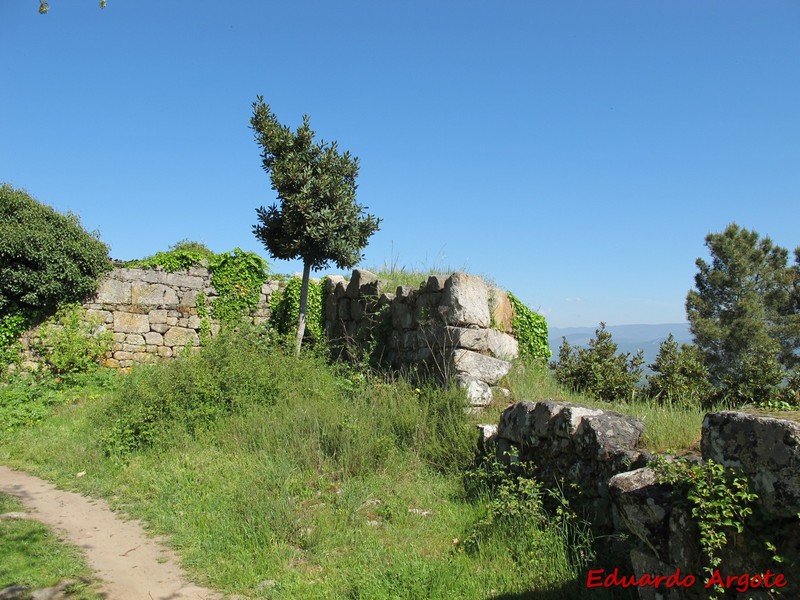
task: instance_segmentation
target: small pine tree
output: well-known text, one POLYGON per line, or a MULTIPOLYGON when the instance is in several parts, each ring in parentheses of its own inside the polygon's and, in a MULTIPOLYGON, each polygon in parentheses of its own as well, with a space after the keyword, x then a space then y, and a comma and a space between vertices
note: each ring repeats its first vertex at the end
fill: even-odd
POLYGON ((708 379, 708 371, 703 361, 703 356, 695 345, 683 344, 679 347, 671 333, 668 338, 660 344, 658 354, 654 363, 648 366, 655 373, 647 377, 648 383, 648 396, 663 403, 688 403, 698 405, 711 402, 713 397, 713 388, 708 379))
POLYGON ((576 391, 587 393, 601 400, 610 402, 631 400, 636 397, 641 374, 641 366, 644 362, 642 350, 633 356, 628 353, 617 353, 618 347, 602 322, 589 343, 589 348, 573 348, 564 337, 559 353, 559 360, 554 367, 556 380, 576 391))

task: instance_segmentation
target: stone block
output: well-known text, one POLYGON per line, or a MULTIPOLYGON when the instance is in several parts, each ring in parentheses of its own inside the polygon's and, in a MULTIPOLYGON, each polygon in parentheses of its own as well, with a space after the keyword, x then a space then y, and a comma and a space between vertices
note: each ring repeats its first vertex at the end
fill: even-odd
POLYGON ((609 491, 612 502, 614 527, 618 530, 632 534, 648 545, 661 542, 660 554, 666 557, 667 551, 666 542, 668 538, 669 523, 673 502, 671 487, 657 483, 655 472, 649 468, 645 467, 614 475, 609 482, 609 491))
POLYGON ((166 333, 171 326, 166 323, 160 323, 156 324, 151 324, 150 329, 154 332, 162 334, 166 333))
POLYGON ((456 381, 458 387, 465 390, 469 405, 473 407, 484 407, 492 403, 493 397, 491 387, 484 382, 468 376, 458 375, 456 381))
POLYGON ((157 350, 157 355, 160 357, 164 358, 168 358, 173 356, 173 352, 172 348, 165 346, 159 346, 157 350))
POLYGON ((91 318, 97 319, 98 322, 105 324, 113 324, 113 314, 111 311, 103 310, 91 309, 87 309, 86 312, 87 316, 91 318))
POLYGON ((194 289, 198 290, 203 289, 205 283, 202 277, 194 276, 178 273, 168 273, 165 282, 168 286, 194 289))
POLYGON ((131 282, 121 281, 116 279, 106 278, 100 282, 96 298, 99 303, 106 304, 131 304, 131 282))
POLYGON ((489 310, 489 289, 485 282, 479 277, 460 273, 455 273, 446 280, 440 307, 442 315, 448 325, 460 326, 464 327, 475 326, 483 328, 489 328, 491 322, 489 310))
POLYGON ((394 329, 410 329, 413 324, 413 320, 410 307, 406 304, 395 302, 391 306, 391 313, 392 325, 394 329))
POLYGON ((447 278, 441 275, 431 275, 425 284, 424 288, 426 292, 439 292, 443 291, 447 278))
POLYGON ((347 283, 344 277, 337 275, 330 275, 325 278, 324 283, 324 290, 326 295, 330 295, 334 293, 336 288, 339 283, 346 287, 347 283))
POLYGON ((452 354, 452 365, 457 373, 467 375, 491 385, 495 384, 509 372, 511 365, 509 362, 480 354, 469 350, 461 349, 455 349, 452 354))
POLYGON ((126 333, 145 333, 150 330, 148 315, 144 314, 137 314, 118 311, 114 313, 113 328, 115 332, 126 333))
POLYGON ((127 334, 120 332, 115 332, 111 335, 113 336, 113 340, 118 343, 123 343, 127 334))
POLYGON ((167 319, 167 310, 161 309, 153 309, 148 314, 149 321, 151 325, 156 324, 165 324, 167 319))
POLYGON ((572 438, 585 417, 601 415, 604 411, 597 409, 593 409, 586 407, 565 403, 562 408, 555 417, 553 422, 555 435, 565 438, 572 438))
POLYGON ((703 422, 701 444, 702 456, 728 467, 741 469, 747 475, 763 506, 771 513, 777 516, 793 517, 800 512, 800 424, 792 421, 734 411, 723 411, 706 414, 703 422))
POLYGON ((160 346, 164 344, 163 336, 158 332, 152 331, 144 334, 144 339, 147 344, 150 345, 160 346))
POLYGON ((483 329, 473 329, 461 327, 446 326, 444 330, 444 342, 446 347, 455 348, 462 348, 479 352, 485 352, 488 348, 487 334, 489 330, 483 329))
POLYGON ((506 360, 512 360, 518 357, 519 353, 519 346, 517 340, 510 335, 494 329, 486 330, 486 339, 487 349, 492 356, 506 360))
POLYGON ((119 361, 130 360, 132 359, 132 353, 128 351, 124 351, 120 350, 122 351, 117 351, 113 353, 113 358, 119 361))
POLYGON ((142 306, 176 306, 178 303, 178 296, 174 289, 164 284, 138 283, 133 283, 131 289, 131 304, 142 306))
POLYGON ((170 328, 164 335, 163 341, 166 346, 175 347, 182 347, 187 345, 198 346, 199 344, 199 338, 196 332, 191 329, 176 326, 170 328))
POLYGON ((174 326, 178 324, 178 317, 174 316, 168 316, 166 319, 166 324, 169 326, 174 326))
POLYGON ((193 315, 189 317, 187 326, 188 328, 198 330, 201 324, 201 318, 197 315, 193 315))
POLYGON ((621 451, 636 448, 644 431, 644 423, 634 417, 603 410, 602 414, 583 417, 573 436, 573 440, 577 454, 585 458, 590 458, 600 460, 609 460, 621 451))
MULTIPOLYGON (((179 293, 179 302, 180 306, 195 308, 197 305, 197 297, 201 292, 201 290, 190 289, 179 293)), ((205 303, 208 305, 208 302, 205 303)))
POLYGON ((128 345, 140 346, 145 344, 145 339, 142 335, 137 333, 138 334, 126 334, 125 338, 124 343, 128 345))
POLYGON ((493 288, 490 293, 489 304, 491 308, 491 318, 493 327, 504 333, 510 334, 512 331, 513 308, 506 292, 499 288, 493 288))
POLYGON ((352 299, 356 299, 363 295, 368 296, 376 296, 379 292, 379 279, 374 273, 361 269, 355 269, 347 286, 346 291, 346 295, 352 299))

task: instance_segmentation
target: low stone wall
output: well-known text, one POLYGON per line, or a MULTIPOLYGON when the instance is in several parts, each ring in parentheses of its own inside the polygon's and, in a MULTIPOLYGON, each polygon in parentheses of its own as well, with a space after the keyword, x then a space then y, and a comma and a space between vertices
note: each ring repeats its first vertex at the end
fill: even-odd
POLYGON ((501 290, 489 287, 481 278, 457 272, 448 277, 432 276, 418 288, 400 286, 390 292, 374 273, 356 269, 348 283, 343 277, 328 277, 325 289, 325 331, 337 357, 360 360, 366 356, 378 363, 399 370, 420 371, 446 379, 453 375, 459 386, 465 389, 472 406, 484 406, 494 398, 492 389, 510 369, 510 360, 518 356, 518 344, 511 334, 512 309, 506 294, 501 290))
MULTIPOLYGON (((192 267, 183 271, 169 272, 159 269, 118 268, 109 273, 100 283, 96 296, 83 305, 89 315, 96 317, 105 328, 113 332, 114 344, 110 355, 105 362, 107 367, 123 368, 161 358, 174 357, 186 347, 198 347, 200 343, 201 317, 198 313, 197 296, 203 293, 208 307, 218 295, 212 285, 209 270, 203 267, 192 267)), ((253 315, 254 322, 263 322, 269 318, 269 296, 280 287, 280 282, 270 281, 262 285, 259 303, 253 315)), ((37 334, 35 330, 23 337, 23 346, 29 345, 29 340, 37 334)), ((212 335, 218 330, 218 325, 211 320, 210 327, 212 335)))
MULTIPOLYGON (((645 426, 639 420, 620 414, 551 401, 514 403, 503 412, 498 425, 482 425, 480 445, 484 452, 494 452, 502 462, 530 461, 538 478, 547 486, 560 482, 580 488, 579 508, 609 541, 624 536, 628 541, 603 544, 608 551, 614 551, 620 564, 605 564, 602 579, 617 567, 620 575, 640 580, 647 575, 669 577, 679 572, 696 577, 697 583, 688 587, 636 585, 640 598, 647 600, 671 600, 710 597, 705 585, 698 524, 685 500, 679 497, 671 486, 658 483, 655 472, 649 466, 654 456, 637 448, 645 426)), ((763 589, 752 589, 740 594, 734 588, 741 587, 743 574, 781 573, 786 581, 779 597, 800 598, 800 423, 739 412, 719 412, 706 415, 702 429, 701 455, 692 460, 711 461, 740 470, 749 479, 751 488, 759 494, 754 516, 741 534, 729 533, 729 544, 721 553, 720 575, 737 577, 724 598, 775 598, 763 589), (767 540, 776 546, 774 553, 764 550, 767 540), (782 564, 771 560, 774 554, 784 557, 782 564)))

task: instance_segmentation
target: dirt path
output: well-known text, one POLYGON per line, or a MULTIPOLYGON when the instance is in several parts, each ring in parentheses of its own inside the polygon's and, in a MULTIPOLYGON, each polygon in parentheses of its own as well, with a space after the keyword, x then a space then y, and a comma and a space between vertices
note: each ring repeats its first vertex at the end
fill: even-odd
POLYGON ((44 523, 63 533, 63 539, 83 550, 89 565, 103 581, 103 591, 110 600, 218 600, 221 595, 189 583, 174 553, 146 535, 138 521, 124 521, 112 512, 105 501, 90 499, 76 493, 60 490, 46 481, 0 465, 0 492, 18 497, 31 513, 31 517, 44 523))

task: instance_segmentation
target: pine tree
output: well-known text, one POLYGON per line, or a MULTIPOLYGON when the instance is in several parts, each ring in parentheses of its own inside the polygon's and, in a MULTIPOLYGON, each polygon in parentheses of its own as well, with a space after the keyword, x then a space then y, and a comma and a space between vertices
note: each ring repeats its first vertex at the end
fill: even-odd
POLYGON ((710 380, 720 398, 736 404, 768 401, 776 392, 788 369, 797 364, 800 333, 800 308, 798 301, 798 266, 800 262, 800 247, 795 252, 797 265, 788 266, 788 251, 773 244, 769 237, 761 238, 758 233, 731 224, 721 233, 708 235, 705 240, 713 261, 709 264, 700 258, 696 262, 699 271, 695 277, 695 289, 689 291, 686 306, 692 333, 708 367, 710 380))

